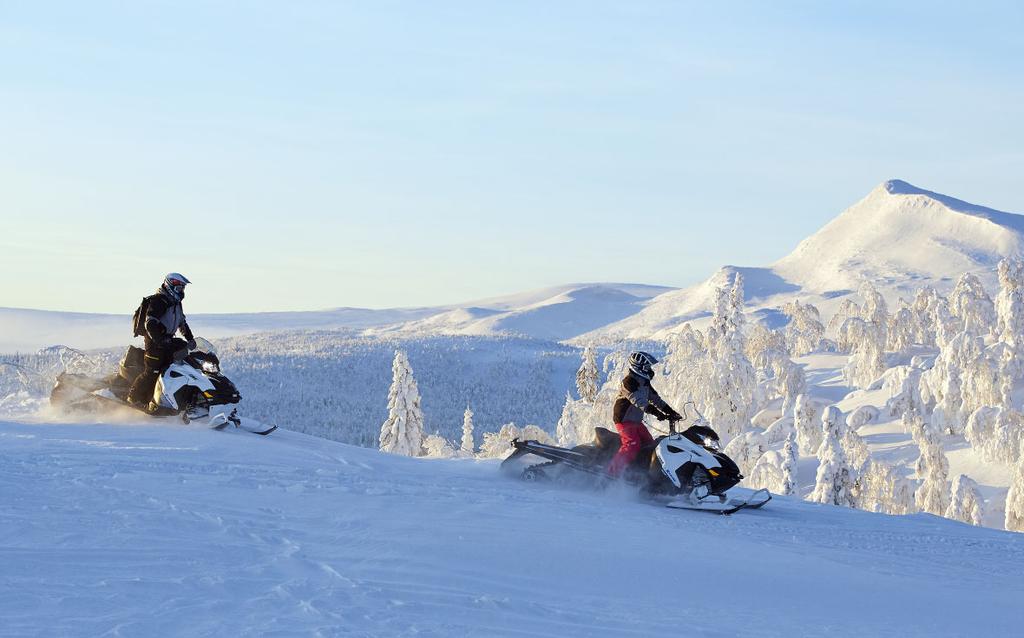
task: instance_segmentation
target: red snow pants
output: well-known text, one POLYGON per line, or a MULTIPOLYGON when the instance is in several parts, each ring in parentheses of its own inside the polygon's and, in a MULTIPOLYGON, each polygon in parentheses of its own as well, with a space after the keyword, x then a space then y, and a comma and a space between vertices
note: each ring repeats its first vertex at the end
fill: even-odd
POLYGON ((608 474, 613 477, 619 477, 625 469, 633 462, 643 446, 653 443, 653 439, 649 431, 642 423, 632 422, 615 423, 621 438, 620 448, 608 467, 608 474))

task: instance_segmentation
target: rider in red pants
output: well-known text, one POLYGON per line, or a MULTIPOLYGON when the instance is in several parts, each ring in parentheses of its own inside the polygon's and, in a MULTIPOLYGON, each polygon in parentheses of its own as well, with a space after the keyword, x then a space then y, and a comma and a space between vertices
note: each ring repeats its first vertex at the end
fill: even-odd
POLYGON ((653 443, 653 439, 643 422, 644 414, 652 414, 660 420, 681 420, 680 415, 666 403, 662 399, 650 384, 654 374, 652 366, 658 362, 653 356, 645 352, 640 351, 631 353, 629 372, 624 379, 613 409, 613 418, 621 439, 619 450, 609 465, 608 474, 613 477, 619 477, 622 473, 636 458, 642 448, 653 443))

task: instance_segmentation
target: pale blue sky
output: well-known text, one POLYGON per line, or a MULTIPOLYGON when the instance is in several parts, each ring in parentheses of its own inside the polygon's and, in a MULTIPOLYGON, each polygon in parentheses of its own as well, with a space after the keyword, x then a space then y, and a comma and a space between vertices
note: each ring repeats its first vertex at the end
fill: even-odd
POLYGON ((1024 11, 1019 3, 723 2, 0 2, 0 306, 128 313, 168 270, 193 278, 187 310, 201 312, 436 305, 577 281, 624 281, 683 286, 703 279, 721 264, 760 265, 772 262, 883 180, 893 178, 1011 212, 1024 212, 1024 11))

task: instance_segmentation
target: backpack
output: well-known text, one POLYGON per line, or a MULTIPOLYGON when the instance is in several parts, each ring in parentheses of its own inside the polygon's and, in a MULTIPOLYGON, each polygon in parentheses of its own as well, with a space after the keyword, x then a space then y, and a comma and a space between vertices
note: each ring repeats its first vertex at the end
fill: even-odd
POLYGON ((151 297, 148 296, 143 298, 133 316, 133 336, 146 336, 145 324, 151 297))

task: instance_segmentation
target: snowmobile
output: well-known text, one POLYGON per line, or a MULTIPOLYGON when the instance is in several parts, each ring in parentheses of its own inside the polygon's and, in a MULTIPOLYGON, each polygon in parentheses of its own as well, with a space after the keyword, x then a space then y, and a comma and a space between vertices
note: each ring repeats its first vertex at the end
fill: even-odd
MULTIPOLYGON (((625 482, 638 486, 642 494, 671 508, 698 510, 729 514, 745 509, 759 509, 772 498, 767 490, 758 490, 745 497, 731 497, 726 493, 743 479, 737 465, 720 450, 719 437, 698 412, 698 420, 683 432, 676 432, 674 421, 670 426, 670 434, 657 437, 652 445, 642 449, 623 476, 625 482)), ((598 426, 592 443, 565 449, 531 440, 511 442, 515 451, 502 462, 502 469, 513 474, 522 465, 516 460, 531 454, 548 460, 541 463, 529 465, 519 471, 519 478, 527 482, 570 481, 588 480, 599 485, 607 483, 607 468, 620 446, 620 435, 598 426)))
MULTIPOLYGON (((226 409, 242 400, 241 396, 234 384, 220 372, 220 361, 212 344, 204 338, 196 338, 196 347, 190 350, 183 348, 176 353, 173 360, 157 379, 152 400, 155 410, 146 413, 156 417, 178 417, 186 424, 195 421, 202 422, 215 429, 223 429, 230 425, 262 435, 275 431, 276 427, 253 429, 244 426, 236 408, 226 409)), ((65 411, 90 411, 117 406, 137 407, 126 400, 134 379, 144 370, 144 350, 130 345, 121 360, 117 372, 102 378, 64 372, 59 375, 50 396, 50 404, 65 411)))

